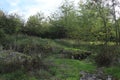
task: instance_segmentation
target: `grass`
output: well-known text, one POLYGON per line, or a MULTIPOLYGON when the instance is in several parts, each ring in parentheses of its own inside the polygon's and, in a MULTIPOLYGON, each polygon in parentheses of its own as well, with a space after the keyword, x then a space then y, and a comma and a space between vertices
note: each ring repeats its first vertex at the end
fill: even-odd
POLYGON ((108 74, 112 75, 117 78, 120 79, 120 67, 118 66, 112 66, 114 67, 105 68, 105 70, 104 70, 106 74, 108 74))
POLYGON ((22 71, 18 70, 19 71, 12 72, 12 73, 0 74, 0 80, 37 80, 34 76, 30 76, 26 74, 22 71))
MULTIPOLYGON (((50 68, 50 72, 44 71, 39 74, 43 75, 41 74, 44 72, 43 77, 46 75, 52 76, 50 80, 79 80, 80 76, 80 71, 93 72, 96 68, 95 64, 89 62, 76 60, 61 58, 59 57, 58 53, 60 49, 69 50, 73 51, 75 53, 77 51, 91 51, 96 54, 102 49, 99 49, 103 46, 99 45, 103 43, 101 42, 88 42, 72 40, 67 40, 63 39, 59 40, 59 39, 54 40, 50 39, 43 39, 36 37, 20 35, 15 40, 15 36, 11 36, 10 41, 7 42, 10 42, 12 44, 16 43, 15 48, 18 44, 18 48, 21 47, 25 47, 28 51, 35 48, 36 49, 37 47, 40 51, 39 47, 45 48, 45 50, 49 49, 50 48, 59 48, 56 50, 56 54, 52 54, 54 53, 49 51, 51 54, 52 55, 44 59, 45 64, 50 68)), ((22 77, 19 78, 24 78, 21 80, 38 80, 33 77, 33 78, 23 73, 19 72, 14 72, 11 74, 1 74, 0 79, 3 78, 5 78, 1 80, 16 80, 14 75, 18 75, 22 77), (9 78, 11 79, 6 79, 9 78), (28 78, 30 77, 30 79, 28 78), (25 78, 27 79, 24 79, 25 78)), ((120 68, 116 66, 117 67, 114 67, 106 68, 105 71, 107 74, 110 74, 114 76, 115 77, 120 78, 120 68)), ((111 42, 110 45, 114 45, 115 44, 111 42)), ((21 79, 16 79, 19 80, 21 79)))
MULTIPOLYGON (((51 56, 44 61, 49 62, 49 61, 53 64, 55 65, 51 67, 50 66, 50 70, 53 74, 58 80, 60 79, 61 80, 79 80, 80 78, 80 71, 93 72, 95 71, 96 67, 94 64, 85 62, 85 61, 74 60, 70 59, 63 59, 55 57, 55 55, 53 56, 51 56)), ((47 64, 49 64, 48 62, 47 64)))

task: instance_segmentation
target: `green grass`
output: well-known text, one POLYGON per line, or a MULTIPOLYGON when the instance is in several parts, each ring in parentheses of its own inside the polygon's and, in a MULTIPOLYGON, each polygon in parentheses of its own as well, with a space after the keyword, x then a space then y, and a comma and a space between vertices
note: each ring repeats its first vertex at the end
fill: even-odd
POLYGON ((30 76, 26 74, 22 71, 18 70, 19 71, 12 72, 12 73, 0 74, 0 80, 37 80, 34 76, 30 76))
POLYGON ((108 74, 112 75, 117 78, 120 79, 120 66, 115 66, 113 67, 105 68, 105 73, 108 74))
MULTIPOLYGON (((80 71, 93 72, 95 72, 93 71, 97 68, 96 67, 94 64, 85 62, 86 61, 81 61, 77 60, 67 59, 55 58, 55 56, 52 56, 48 58, 44 61, 48 62, 47 61, 49 62, 49 61, 53 64, 55 65, 51 67, 50 68, 50 69, 53 74, 57 79, 64 80, 79 80, 80 78, 80 71)), ((46 63, 48 64, 50 63, 46 63)))
MULTIPOLYGON (((51 70, 50 74, 54 75, 52 76, 50 80, 79 80, 80 76, 79 72, 82 70, 85 71, 90 72, 94 72, 94 71, 96 68, 96 66, 89 61, 89 63, 84 61, 74 60, 70 59, 60 58, 58 54, 60 52, 58 51, 62 49, 64 50, 73 51, 73 53, 77 52, 78 51, 90 51, 95 55, 100 51, 102 46, 100 45, 104 43, 102 42, 88 42, 75 40, 59 39, 54 40, 50 39, 44 39, 37 37, 27 36, 23 35, 19 35, 18 37, 17 35, 17 39, 15 36, 11 36, 11 38, 9 38, 10 36, 8 37, 9 41, 8 42, 12 44, 17 44, 14 46, 18 46, 18 49, 20 46, 20 49, 24 47, 29 52, 32 48, 36 48, 34 49, 41 47, 43 48, 44 46, 45 50, 46 50, 50 48, 56 48, 56 53, 54 50, 54 52, 50 52, 50 49, 49 52, 52 53, 50 57, 48 57, 45 59, 44 59, 46 64, 50 66, 50 72, 51 70), (49 65, 51 63, 52 64, 54 65, 49 65), (56 54, 52 54, 55 52, 56 54), (50 61, 52 62, 49 62, 50 61)), ((105 71, 107 74, 110 74, 116 77, 120 78, 120 71, 119 67, 112 67, 110 68, 106 68, 105 71)), ((14 76, 14 72, 13 74, 6 74, 4 75, 5 77, 14 76)), ((109 45, 113 45, 115 44, 114 42, 110 42, 109 45)), ((47 74, 49 75, 49 72, 44 72, 45 76, 47 74)), ((95 57, 93 56, 88 58, 91 58, 93 59, 91 60, 95 60, 92 57, 95 57)), ((23 76, 22 73, 21 76, 23 76)), ((4 79, 7 80, 9 79, 4 79)), ((15 80, 14 78, 13 80, 15 80)), ((16 75, 16 72, 15 73, 16 75)), ((27 75, 26 76, 27 78, 27 75)))

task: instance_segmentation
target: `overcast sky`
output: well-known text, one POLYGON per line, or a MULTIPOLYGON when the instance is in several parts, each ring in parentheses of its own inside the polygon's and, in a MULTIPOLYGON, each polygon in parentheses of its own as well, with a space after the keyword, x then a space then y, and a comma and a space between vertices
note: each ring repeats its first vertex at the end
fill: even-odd
MULTIPOLYGON (((42 12, 46 15, 50 15, 50 13, 55 12, 53 11, 57 11, 56 10, 61 4, 64 0, 0 0, 0 9, 8 13, 17 13, 22 16, 26 18, 27 18, 31 15, 33 15, 37 13, 38 12, 42 12)), ((69 1, 74 1, 76 5, 77 2, 78 3, 79 0, 71 0, 69 1)))

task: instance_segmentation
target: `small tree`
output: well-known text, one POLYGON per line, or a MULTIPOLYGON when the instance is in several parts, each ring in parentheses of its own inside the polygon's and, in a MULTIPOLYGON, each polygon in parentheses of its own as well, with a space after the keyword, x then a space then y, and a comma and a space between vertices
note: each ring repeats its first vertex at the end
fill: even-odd
POLYGON ((41 35, 43 32, 42 20, 44 19, 43 15, 40 13, 35 14, 37 15, 30 16, 25 26, 24 28, 23 26, 23 32, 27 34, 32 35, 41 36, 41 35))

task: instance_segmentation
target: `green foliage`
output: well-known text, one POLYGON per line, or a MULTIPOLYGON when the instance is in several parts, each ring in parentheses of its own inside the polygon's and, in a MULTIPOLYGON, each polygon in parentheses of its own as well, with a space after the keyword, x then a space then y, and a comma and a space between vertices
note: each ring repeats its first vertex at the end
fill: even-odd
POLYGON ((43 62, 41 62, 41 56, 38 55, 40 54, 33 54, 32 56, 17 52, 12 51, 8 50, 10 51, 0 51, 0 66, 1 64, 0 69, 1 74, 10 73, 14 72, 18 70, 21 70, 26 72, 31 71, 34 69, 39 69, 44 66, 43 62))
POLYGON ((50 74, 52 73, 44 69, 41 69, 35 72, 36 76, 37 79, 40 80, 51 80, 53 79, 49 79, 54 75, 50 74))
POLYGON ((55 35, 55 37, 58 36, 56 37, 58 38, 75 38, 75 39, 79 38, 79 31, 80 33, 79 28, 79 24, 77 23, 78 21, 77 16, 78 18, 77 13, 73 4, 73 2, 70 2, 66 0, 65 1, 60 7, 58 12, 53 14, 50 18, 50 22, 53 27, 53 30, 56 30, 54 32, 52 36, 54 37, 54 35, 55 35), (55 33, 57 34, 55 34, 54 34, 55 33))
MULTIPOLYGON (((91 60, 93 61, 95 57, 95 61, 98 66, 105 66, 116 65, 118 60, 120 51, 118 47, 119 46, 113 46, 115 45, 114 40, 118 43, 119 37, 120 37, 119 28, 119 19, 117 20, 115 11, 114 10, 115 5, 110 6, 109 4, 109 7, 106 1, 104 1, 88 0, 83 3, 79 3, 78 8, 76 8, 74 3, 66 0, 64 2, 59 8, 58 12, 55 13, 48 18, 44 18, 43 14, 39 13, 35 15, 29 17, 27 22, 23 24, 23 21, 19 15, 13 14, 9 15, 0 10, 0 47, 2 44, 4 51, 5 49, 10 50, 8 49, 13 50, 17 52, 9 52, 0 51, 0 79, 5 80, 35 80, 40 79, 42 80, 46 78, 46 80, 78 80, 80 76, 79 72, 83 70, 88 72, 92 72, 97 68, 91 63, 87 63, 84 61, 72 60, 71 58, 73 57, 79 59, 81 55, 83 59, 85 57, 87 53, 92 54, 92 56, 88 57, 92 59, 89 59, 87 57, 86 61, 93 59, 91 60), (26 72, 31 71, 34 77, 33 77, 26 72), (46 39, 41 39, 43 38, 51 38, 56 40, 46 39), (106 45, 104 47, 103 45, 106 41, 106 45), (20 57, 25 58, 24 60, 18 58, 22 58, 20 57), (41 68, 45 69, 46 70, 41 70, 41 68), (75 40, 69 40, 71 39, 77 39, 75 40), (19 68, 22 71, 18 71, 19 68), (108 43, 110 42, 108 41, 113 41, 113 42, 108 43), (67 38, 68 39, 63 39, 63 38, 67 38), (66 59, 66 57, 68 58, 70 59, 66 59), (47 56, 52 55, 49 57, 47 56), (17 34, 19 33, 20 35, 17 34), (22 33, 23 35, 20 34, 22 33), (39 36, 37 37, 34 36, 39 36)), ((118 67, 111 67, 105 69, 105 72, 113 75, 116 77, 120 78, 120 71, 118 67)), ((114 4, 113 1, 111 4, 114 4)))
MULTIPOLYGON (((94 3, 94 1, 88 1, 84 3, 81 3, 77 6, 79 6, 79 8, 75 9, 75 4, 66 0, 65 0, 61 6, 58 8, 60 9, 48 18, 44 18, 44 17, 42 13, 38 13, 35 15, 29 17, 27 22, 24 25, 23 22, 19 16, 15 14, 13 15, 8 15, 1 11, 0 22, 0 29, 3 29, 5 33, 10 34, 14 34, 18 32, 29 35, 42 37, 43 38, 66 38, 79 39, 87 41, 98 41, 96 40, 105 41, 116 41, 117 38, 115 38, 115 31, 114 27, 111 27, 115 24, 109 19, 110 15, 110 7, 101 5, 95 5, 99 3, 94 3), (101 13, 102 12, 104 13, 101 13)), ((107 1, 103 1, 102 4, 105 4, 106 2, 107 1)))
POLYGON ((43 30, 42 22, 44 18, 42 14, 40 13, 35 14, 37 15, 30 16, 25 26, 24 28, 23 26, 22 32, 29 35, 40 36, 42 35, 44 31, 43 30))
POLYGON ((25 68, 27 65, 26 66, 25 62, 27 59, 30 63, 32 60, 32 58, 31 57, 24 54, 12 51, 0 51, 0 66, 1 64, 0 68, 0 72, 2 73, 6 73, 13 72, 20 69, 25 68))
MULTIPOLYGON (((24 75, 28 75, 24 77, 22 77, 22 72, 19 76, 26 80, 26 78, 29 80, 29 76, 31 80, 32 79, 31 76, 28 71, 34 71, 35 69, 35 72, 33 72, 33 80, 41 80, 45 79, 52 80, 56 79, 65 80, 63 79, 72 80, 76 80, 80 78, 80 76, 79 72, 83 70, 89 72, 94 72, 94 71, 96 68, 96 66, 88 60, 86 58, 86 61, 82 61, 70 59, 67 59, 61 56, 63 54, 59 54, 60 50, 69 51, 70 53, 77 54, 82 53, 93 50, 92 52, 94 53, 98 53, 97 49, 100 49, 102 46, 99 45, 103 43, 101 42, 93 42, 92 46, 89 42, 86 42, 74 40, 58 39, 54 40, 48 39, 44 39, 36 37, 31 36, 19 35, 18 34, 17 39, 16 36, 11 36, 13 40, 13 41, 11 44, 12 46, 14 42, 14 39, 16 39, 15 46, 17 51, 22 50, 23 50, 25 51, 23 52, 28 54, 23 54, 28 56, 29 55, 32 59, 25 62, 26 66, 19 68, 21 65, 21 63, 19 64, 17 69, 23 69, 20 71, 25 71, 24 75), (38 55, 41 54, 42 58, 39 58, 38 55), (47 57, 50 55, 45 53, 51 53, 50 56, 51 57, 47 57), (43 55, 46 55, 44 58, 43 55), (51 54, 54 53, 56 54, 51 54), (43 70, 40 69, 42 68, 43 70), (89 62, 86 62, 87 61, 89 62)), ((17 78, 11 74, 11 76, 9 73, 3 73, 5 74, 1 74, 3 79, 3 80, 9 78, 14 80, 17 78), (6 76, 8 74, 10 75, 8 76, 6 76), (5 76, 4 78, 3 75, 5 75, 5 76)), ((2 71, 4 69, 8 71, 9 69, 10 67, 10 71, 13 68, 14 68, 12 72, 13 73, 18 74, 14 73, 18 70, 14 70, 17 65, 13 63, 13 65, 11 69, 11 66, 10 65, 6 65, 8 69, 8 70, 6 69, 5 68, 4 64, 2 68, 1 66, 2 71)), ((109 54, 111 52, 116 53, 112 51, 112 49, 116 49, 112 47, 108 49, 110 50, 109 54)), ((8 61, 12 60, 19 61, 17 60, 13 58, 8 61)), ((115 44, 110 44, 110 46, 113 46, 115 44)), ((17 55, 18 58, 21 55, 17 55)), ((99 50, 102 51, 103 51, 103 49, 99 50)), ((1 55, 4 56, 5 56, 5 54, 1 55)), ((116 75, 119 75, 117 72, 116 75)), ((20 54, 23 55, 21 52, 20 54)), ((8 56, 9 58, 9 53, 8 56)), ((103 56, 102 58, 104 58, 103 56)), ((2 66, 2 64, 0 65, 2 66)))
POLYGON ((110 74, 119 79, 120 79, 120 70, 119 66, 112 66, 114 67, 105 68, 105 70, 104 71, 108 74, 110 74))
POLYGON ((103 46, 100 52, 96 57, 95 60, 99 67, 100 66, 108 66, 113 65, 113 64, 116 59, 116 57, 118 53, 117 47, 115 46, 106 46, 108 47, 104 46, 103 46))
POLYGON ((0 74, 0 79, 3 80, 38 80, 34 77, 30 76, 24 73, 26 72, 19 70, 11 73, 4 74, 0 74))
POLYGON ((49 34, 50 38, 56 39, 65 38, 66 38, 67 34, 67 31, 65 27, 63 26, 54 26, 50 28, 50 36, 49 34))
MULTIPOLYGON (((62 80, 60 79, 65 80, 77 80, 81 77, 80 76, 79 72, 83 70, 87 71, 88 72, 93 72, 94 71, 96 67, 91 63, 87 63, 83 61, 68 59, 58 58, 58 55, 53 55, 55 56, 51 56, 47 58, 46 59, 45 61, 49 62, 50 60, 51 63, 52 64, 50 68, 50 72, 55 76, 53 79, 59 79, 62 80)), ((49 64, 50 64, 50 63, 47 63, 49 64)))
POLYGON ((23 25, 23 23, 19 16, 16 14, 12 15, 8 15, 4 14, 3 16, 0 16, 0 29, 3 29, 6 34, 14 34, 18 32, 21 28, 23 25))
POLYGON ((3 44, 5 40, 6 36, 6 35, 2 29, 0 29, 0 44, 3 44))
POLYGON ((50 51, 54 51, 53 50, 54 45, 55 47, 59 47, 59 45, 55 45, 57 44, 52 41, 54 40, 46 39, 42 39, 37 37, 33 37, 22 35, 17 35, 19 36, 12 35, 14 36, 7 36, 7 40, 5 44, 3 45, 4 49, 10 50, 8 49, 10 49, 20 52, 31 55, 33 55, 33 53, 36 54, 40 53, 44 55, 47 55, 45 54, 52 52, 50 51))

